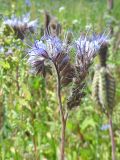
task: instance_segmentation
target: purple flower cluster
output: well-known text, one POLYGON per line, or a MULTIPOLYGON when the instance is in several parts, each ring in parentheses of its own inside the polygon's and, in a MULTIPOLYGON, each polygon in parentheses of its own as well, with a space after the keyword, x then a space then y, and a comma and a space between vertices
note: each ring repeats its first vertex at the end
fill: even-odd
POLYGON ((85 70, 87 67, 88 69, 89 64, 91 63, 93 59, 96 55, 100 49, 100 48, 102 44, 107 42, 107 36, 103 35, 105 34, 102 34, 98 35, 93 35, 90 37, 91 36, 87 36, 81 35, 79 39, 78 40, 77 39, 75 43, 76 53, 76 62, 77 66, 78 66, 85 70))
POLYGON ((93 35, 92 37, 82 36, 84 35, 80 36, 80 38, 75 42, 77 51, 77 55, 82 56, 88 55, 86 56, 89 57, 90 60, 93 56, 94 58, 94 56, 100 48, 103 43, 107 42, 107 37, 102 35, 93 35))
POLYGON ((12 28, 20 39, 24 39, 24 35, 27 30, 29 30, 31 32, 35 32, 37 28, 37 20, 30 21, 30 15, 28 12, 27 14, 22 16, 23 17, 17 17, 13 15, 9 20, 8 18, 4 20, 4 24, 10 28, 12 28))
MULTIPOLYGON (((28 53, 29 57, 28 62, 32 68, 35 73, 40 73, 44 67, 43 67, 46 60, 50 60, 55 64, 58 59, 62 58, 62 55, 66 54, 66 55, 62 61, 63 64, 69 61, 70 57, 70 54, 69 54, 71 46, 67 44, 66 45, 63 40, 63 43, 57 36, 51 37, 53 36, 43 36, 40 41, 38 40, 35 41, 34 44, 28 53)), ((76 62, 79 66, 84 68, 86 66, 91 63, 92 60, 100 48, 102 43, 104 43, 105 40, 106 42, 106 38, 102 38, 102 36, 89 37, 81 35, 79 39, 75 41, 76 55, 76 62)), ((72 47, 74 47, 73 45, 72 47)))
MULTIPOLYGON (((41 40, 37 40, 35 41, 33 46, 32 47, 29 51, 28 53, 29 57, 28 62, 32 68, 32 71, 36 72, 34 73, 39 73, 43 72, 45 65, 46 62, 51 61, 55 64, 57 60, 61 53, 62 55, 63 51, 64 50, 62 41, 57 37, 45 36, 47 37, 42 37, 41 40)), ((68 56, 66 56, 63 62, 67 60, 68 56)))

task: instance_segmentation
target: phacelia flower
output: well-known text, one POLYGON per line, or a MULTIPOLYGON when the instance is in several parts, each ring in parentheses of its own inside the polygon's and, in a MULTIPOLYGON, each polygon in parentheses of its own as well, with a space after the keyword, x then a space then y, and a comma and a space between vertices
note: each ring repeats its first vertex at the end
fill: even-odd
POLYGON ((54 61, 57 56, 61 53, 64 48, 63 49, 63 44, 61 40, 56 36, 44 36, 46 37, 42 37, 42 40, 46 41, 46 46, 50 59, 54 61))
POLYGON ((85 95, 86 94, 84 90, 84 89, 86 85, 85 78, 86 80, 86 75, 88 74, 90 65, 100 48, 102 44, 107 39, 102 39, 102 36, 94 36, 94 39, 93 36, 87 36, 81 35, 79 39, 75 42, 76 53, 75 64, 75 75, 73 79, 73 87, 71 91, 71 94, 68 99, 67 106, 70 110, 71 109, 75 107, 79 106, 80 103, 82 99, 85 95))
POLYGON ((75 43, 76 49, 76 62, 77 66, 82 67, 80 68, 86 69, 88 68, 93 59, 100 49, 101 46, 104 42, 105 44, 107 40, 107 36, 103 35, 94 35, 90 37, 91 36, 86 36, 82 35, 75 43))
POLYGON ((18 38, 23 39, 24 39, 24 33, 25 35, 26 31, 35 32, 37 27, 37 20, 30 21, 30 15, 29 13, 25 15, 24 15, 21 17, 12 16, 10 19, 6 19, 4 20, 4 24, 10 28, 12 28, 15 32, 18 37, 18 38))
POLYGON ((109 42, 109 37, 108 39, 109 35, 109 31, 107 35, 104 31, 103 35, 102 33, 98 35, 94 34, 93 35, 91 38, 91 39, 94 43, 95 40, 96 44, 97 42, 100 48, 103 44, 108 44, 109 42))
POLYGON ((106 66, 107 53, 108 49, 109 41, 108 36, 109 38, 109 33, 107 36, 104 32, 103 34, 95 35, 93 37, 93 41, 97 41, 97 42, 100 47, 99 51, 99 55, 100 65, 102 66, 106 66))
POLYGON ((65 45, 57 36, 51 37, 53 36, 44 36, 46 37, 42 37, 40 41, 38 40, 36 40, 34 44, 31 48, 28 53, 29 57, 28 62, 29 63, 31 67, 33 72, 38 74, 39 72, 40 74, 42 73, 44 77, 46 75, 45 71, 46 67, 49 68, 50 66, 51 63, 48 62, 52 62, 59 73, 61 78, 61 83, 66 84, 70 82, 72 77, 72 76, 69 75, 73 70, 70 64, 70 60, 69 53, 70 50, 66 49, 65 45), (48 66, 49 63, 49 67, 48 66))

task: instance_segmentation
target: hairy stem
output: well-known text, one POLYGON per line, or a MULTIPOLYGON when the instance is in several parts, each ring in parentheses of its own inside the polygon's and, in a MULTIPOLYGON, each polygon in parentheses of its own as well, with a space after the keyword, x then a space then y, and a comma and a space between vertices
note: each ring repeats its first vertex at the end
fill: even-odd
POLYGON ((115 143, 113 130, 112 119, 109 113, 107 114, 108 118, 110 127, 109 130, 111 140, 112 150, 112 160, 116 160, 115 155, 115 143))
POLYGON ((65 150, 64 152, 65 148, 65 138, 66 124, 66 120, 62 121, 62 128, 61 133, 62 131, 61 136, 61 147, 60 160, 64 160, 64 159, 65 155, 64 157, 65 152, 64 154, 65 150))
POLYGON ((61 93, 61 86, 60 77, 56 64, 55 67, 57 74, 57 91, 58 99, 60 114, 61 122, 62 126, 61 135, 61 140, 60 155, 60 160, 64 160, 65 154, 65 139, 66 125, 68 115, 68 111, 66 114, 67 115, 64 115, 63 106, 62 107, 61 93))

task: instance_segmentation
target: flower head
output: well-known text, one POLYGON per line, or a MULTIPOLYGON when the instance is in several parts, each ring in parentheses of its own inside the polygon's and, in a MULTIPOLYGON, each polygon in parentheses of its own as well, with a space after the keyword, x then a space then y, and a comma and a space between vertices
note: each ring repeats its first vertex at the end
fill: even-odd
POLYGON ((92 61, 95 56, 99 50, 102 44, 105 43, 106 43, 107 39, 108 38, 104 35, 93 35, 90 37, 91 36, 86 36, 82 35, 75 43, 76 49, 76 62, 77 66, 79 66, 85 69, 87 68, 92 61))
POLYGON ((30 65, 32 69, 32 72, 37 73, 41 73, 41 71, 43 75, 44 73, 44 64, 45 66, 44 62, 45 64, 44 60, 49 58, 48 55, 47 51, 46 50, 46 46, 42 41, 36 40, 34 43, 34 45, 32 47, 28 52, 29 57, 28 62, 30 65))
POLYGON ((99 48, 97 41, 94 41, 90 40, 90 38, 89 37, 81 36, 75 43, 77 51, 77 55, 78 57, 82 57, 82 59, 85 55, 89 57, 89 58, 93 58, 92 57, 96 52, 99 48))
POLYGON ((97 42, 100 48, 103 44, 108 44, 109 41, 108 36, 109 38, 109 33, 106 35, 105 31, 102 35, 102 33, 98 35, 94 34, 93 35, 91 38, 91 40, 97 42))
POLYGON ((40 41, 38 40, 35 41, 33 46, 32 47, 29 51, 28 54, 29 54, 29 58, 28 61, 32 68, 34 68, 34 71, 36 71, 36 73, 40 73, 42 71, 42 67, 44 67, 44 64, 47 59, 47 61, 49 60, 53 62, 54 63, 56 62, 59 56, 59 54, 61 54, 63 50, 62 46, 62 42, 58 37, 44 36, 46 37, 42 37, 40 41))
MULTIPOLYGON (((67 49, 64 43, 56 36, 43 36, 40 41, 38 40, 35 41, 33 46, 31 48, 28 53, 29 55, 28 63, 29 63, 31 67, 33 72, 35 73, 39 73, 45 76, 46 68, 50 68, 50 62, 52 62, 59 73, 61 79, 61 83, 65 85, 66 85, 72 81, 73 73, 73 68, 70 63, 69 50, 70 49, 67 49)), ((67 45, 68 47, 68 44, 67 45)))
POLYGON ((10 19, 6 19, 4 20, 4 24, 10 28, 12 28, 15 32, 17 36, 21 39, 24 39, 24 36, 25 32, 29 30, 31 32, 35 32, 35 31, 37 27, 37 20, 30 21, 30 15, 28 12, 27 14, 22 16, 23 17, 17 17, 13 15, 10 19))
POLYGON ((104 43, 106 39, 99 35, 95 35, 90 37, 91 36, 87 36, 81 35, 79 39, 75 42, 76 53, 75 70, 75 74, 73 83, 74 83, 71 93, 71 94, 68 99, 67 106, 70 110, 71 109, 75 107, 80 105, 81 100, 85 95, 86 94, 84 90, 86 84, 85 82, 86 76, 89 71, 90 70, 88 70, 92 61, 96 54, 99 50, 102 44, 103 43, 104 43))
POLYGON ((103 34, 95 35, 93 37, 93 41, 97 41, 98 45, 100 46, 99 53, 99 59, 101 66, 106 66, 107 56, 108 47, 109 43, 109 38, 108 40, 109 32, 107 36, 104 32, 103 34))
POLYGON ((63 48, 63 44, 61 40, 56 36, 47 36, 43 39, 46 40, 46 44, 48 52, 50 58, 54 61, 54 60, 58 55, 59 54, 62 52, 63 48))

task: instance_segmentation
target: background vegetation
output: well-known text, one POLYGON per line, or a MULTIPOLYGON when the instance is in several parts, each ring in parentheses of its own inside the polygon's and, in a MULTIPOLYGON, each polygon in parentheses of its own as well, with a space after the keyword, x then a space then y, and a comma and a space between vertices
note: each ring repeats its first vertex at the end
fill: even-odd
MULTIPOLYGON (((86 27, 93 26, 93 28, 96 32, 100 32, 112 25, 113 26, 114 34, 111 40, 111 44, 109 48, 109 55, 108 64, 112 67, 113 73, 116 79, 116 104, 113 115, 113 120, 115 136, 117 159, 120 160, 120 82, 120 31, 120 0, 115 1, 113 10, 109 13, 107 9, 107 2, 104 0, 67 0, 69 1, 61 0, 39 0, 31 1, 31 7, 27 7, 24 0, 0 0, 0 21, 1 25, 0 30, 0 45, 4 47, 4 52, 0 49, 0 124, 1 128, 0 133, 0 160, 57 160, 59 156, 59 134, 61 129, 58 109, 56 99, 56 79, 48 77, 49 81, 39 76, 34 76, 30 74, 27 62, 27 58, 25 58, 26 46, 19 40, 15 38, 13 32, 8 35, 5 32, 5 27, 3 23, 4 18, 10 16, 14 13, 19 16, 24 14, 29 11, 31 12, 31 19, 38 19, 39 23, 38 31, 44 24, 43 10, 47 10, 58 18, 62 26, 62 33, 70 28, 73 32, 75 37, 79 35, 80 31, 84 30, 86 27)), ((89 95, 84 98, 82 103, 79 108, 71 111, 67 124, 66 143, 66 160, 111 160, 111 146, 109 136, 109 130, 107 126, 108 122, 104 114, 97 111, 97 107, 93 102, 91 96, 91 78, 89 78, 87 91, 89 95)), ((63 102, 65 98, 64 91, 63 93, 63 102)), ((92 76, 93 67, 90 71, 92 76)), ((95 63, 99 60, 96 58, 95 63)))

